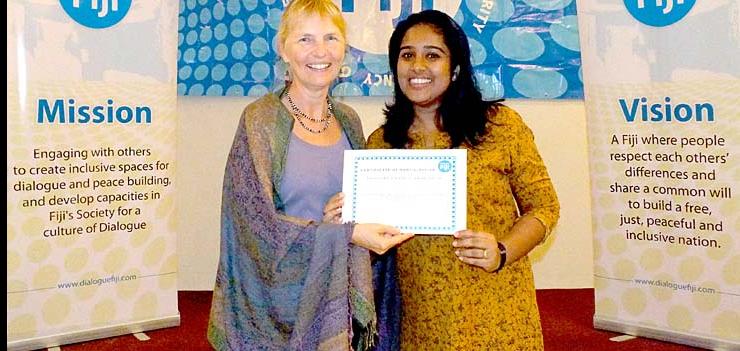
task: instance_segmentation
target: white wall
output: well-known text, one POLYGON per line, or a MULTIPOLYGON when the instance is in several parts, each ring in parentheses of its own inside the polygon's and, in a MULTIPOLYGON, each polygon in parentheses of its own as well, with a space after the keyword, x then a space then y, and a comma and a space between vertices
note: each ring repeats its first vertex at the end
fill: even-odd
MULTIPOLYGON (((242 108, 255 99, 228 97, 179 97, 178 102, 177 206, 179 269, 179 290, 212 290, 219 253, 221 187, 225 163, 242 108)), ((559 223, 550 239, 529 255, 533 258, 537 288, 575 288, 592 287, 592 249, 590 187, 589 182, 585 108, 582 100, 508 100, 506 104, 518 111, 533 131, 539 148, 555 185, 561 204, 561 215, 559 223)), ((377 97, 343 98, 342 100, 357 109, 362 119, 366 136, 381 124, 383 117, 381 112, 385 99, 377 97)))

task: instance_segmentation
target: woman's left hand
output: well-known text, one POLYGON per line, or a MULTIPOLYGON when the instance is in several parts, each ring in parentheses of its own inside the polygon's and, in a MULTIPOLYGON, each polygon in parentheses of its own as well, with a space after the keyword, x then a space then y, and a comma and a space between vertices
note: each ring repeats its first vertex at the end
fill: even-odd
POLYGON ((455 250, 455 255, 463 262, 470 265, 480 267, 488 272, 492 272, 497 269, 500 262, 500 256, 496 237, 492 234, 484 232, 478 232, 470 230, 464 230, 454 233, 454 239, 452 245, 455 250))

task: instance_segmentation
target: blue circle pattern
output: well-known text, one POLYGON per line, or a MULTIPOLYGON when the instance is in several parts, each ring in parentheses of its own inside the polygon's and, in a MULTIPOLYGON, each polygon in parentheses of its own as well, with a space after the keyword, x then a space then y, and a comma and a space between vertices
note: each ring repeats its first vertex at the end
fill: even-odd
POLYGON ((198 54, 198 61, 206 63, 210 58, 211 56, 211 51, 210 47, 206 46, 203 46, 199 49, 198 54))
POLYGON ((205 27, 201 30, 200 35, 200 39, 201 43, 208 43, 211 39, 213 35, 211 30, 210 27, 205 27))
MULTIPOLYGON (((493 0, 494 8, 484 20, 478 15, 485 0, 463 0, 454 18, 465 27, 470 42, 471 58, 479 88, 485 98, 583 98, 583 87, 575 0, 493 0), (473 24, 482 29, 475 31, 473 24)), ((178 21, 178 83, 177 90, 179 95, 241 96, 260 96, 283 85, 285 67, 278 62, 276 35, 283 9, 282 1, 268 0, 225 0, 221 1, 181 0, 178 21)), ((374 55, 349 47, 340 77, 331 91, 336 96, 386 96, 393 94, 393 83, 386 55, 374 55)))
POLYGON ((231 48, 231 53, 233 58, 240 61, 245 57, 247 53, 247 49, 246 44, 242 41, 237 41, 235 42, 234 42, 231 48))
POLYGON ((554 41, 564 48, 574 51, 580 51, 580 45, 578 33, 577 20, 577 16, 564 16, 560 22, 553 23, 550 27, 550 33, 554 41))
POLYGON ((259 1, 257 0, 243 0, 243 4, 244 8, 248 11, 252 11, 256 8, 259 3, 259 1))
POLYGON ((186 36, 186 43, 189 45, 194 45, 195 43, 198 39, 198 33, 194 30, 190 30, 186 36))
POLYGON ((265 25, 265 21, 261 16, 257 14, 253 14, 253 15, 249 17, 248 22, 249 31, 252 33, 260 33, 263 29, 265 25))
POLYGON ((275 36, 283 9, 282 1, 256 0, 225 0, 221 1, 193 0, 181 0, 178 21, 178 95, 240 96, 247 95, 254 96, 265 95, 273 85, 275 70, 272 65, 277 55, 274 49, 270 44, 275 36))
POLYGON ((264 38, 258 37, 253 40, 250 45, 250 51, 253 56, 258 58, 263 57, 269 53, 269 45, 264 38))
POLYGON ((509 60, 520 61, 531 61, 536 59, 544 53, 545 48, 542 39, 535 33, 530 32, 517 27, 502 28, 494 34, 492 39, 493 47, 502 55, 509 60))
POLYGON ((206 8, 203 8, 200 13, 200 22, 203 24, 207 24, 211 19, 211 14, 210 9, 206 8))
POLYGON ((487 55, 485 47, 476 40, 474 39, 469 39, 469 45, 471 53, 471 62, 474 67, 479 65, 483 63, 486 59, 487 55))
POLYGON ((244 22, 240 19, 234 19, 231 23, 230 28, 230 32, 235 38, 239 38, 243 35, 245 31, 245 27, 244 22))
POLYGON ((225 23, 220 23, 215 26, 214 30, 214 34, 215 38, 219 41, 222 41, 227 37, 228 33, 228 28, 225 23))

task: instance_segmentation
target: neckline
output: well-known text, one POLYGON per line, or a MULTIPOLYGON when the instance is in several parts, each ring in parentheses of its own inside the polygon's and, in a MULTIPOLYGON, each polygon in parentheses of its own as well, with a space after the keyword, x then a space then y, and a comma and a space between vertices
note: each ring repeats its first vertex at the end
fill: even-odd
POLYGON ((340 130, 340 134, 336 141, 331 144, 323 145, 318 144, 314 144, 302 139, 297 135, 291 131, 290 134, 290 140, 296 140, 302 144, 315 148, 327 149, 331 148, 336 147, 341 144, 343 138, 347 139, 343 130, 340 130))

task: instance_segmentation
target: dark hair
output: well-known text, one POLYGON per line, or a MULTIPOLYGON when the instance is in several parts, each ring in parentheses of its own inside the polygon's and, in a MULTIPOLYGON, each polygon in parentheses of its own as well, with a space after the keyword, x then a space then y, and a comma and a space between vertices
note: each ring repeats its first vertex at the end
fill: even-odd
POLYGON ((394 82, 394 100, 392 104, 387 104, 384 112, 386 119, 384 125, 384 140, 395 148, 403 148, 409 141, 408 131, 414 120, 413 104, 401 91, 398 79, 397 65, 402 41, 407 31, 417 25, 429 25, 442 35, 444 42, 451 52, 451 70, 459 69, 456 79, 452 81, 442 97, 439 112, 440 120, 436 121, 451 138, 452 148, 466 142, 473 146, 477 145, 485 131, 488 110, 492 107, 496 107, 501 100, 491 101, 484 101, 477 87, 470 59, 470 52, 467 36, 459 25, 445 13, 435 10, 426 10, 411 15, 398 23, 390 39, 388 54, 394 82))

